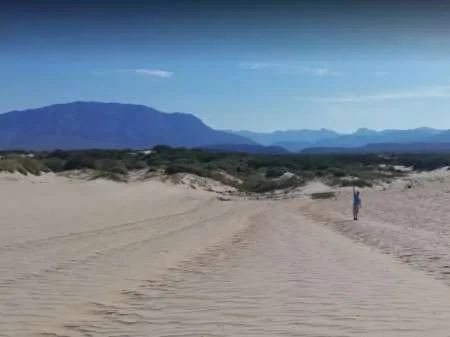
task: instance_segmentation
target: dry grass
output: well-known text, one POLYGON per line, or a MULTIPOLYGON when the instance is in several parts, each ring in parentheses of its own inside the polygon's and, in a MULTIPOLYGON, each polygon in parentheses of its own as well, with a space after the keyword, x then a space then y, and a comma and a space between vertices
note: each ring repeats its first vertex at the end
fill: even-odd
POLYGON ((44 172, 50 171, 40 162, 36 159, 20 155, 10 155, 8 156, 3 156, 0 160, 0 172, 7 172, 11 173, 18 172, 24 175, 32 174, 37 176, 44 172))

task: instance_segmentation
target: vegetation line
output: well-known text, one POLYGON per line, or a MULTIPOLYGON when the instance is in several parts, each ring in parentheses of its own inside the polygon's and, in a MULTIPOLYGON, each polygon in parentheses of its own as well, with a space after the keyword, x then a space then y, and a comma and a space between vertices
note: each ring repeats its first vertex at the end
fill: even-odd
POLYGON ((104 178, 125 182, 130 172, 143 170, 149 173, 159 171, 169 175, 181 173, 189 173, 213 179, 234 187, 242 191, 261 193, 300 186, 309 181, 319 179, 331 186, 354 186, 363 187, 389 181, 406 173, 398 167, 408 167, 415 171, 426 171, 450 166, 450 154, 361 154, 292 154, 280 155, 233 153, 201 149, 172 148, 167 146, 156 146, 150 151, 118 150, 75 150, 71 151, 59 150, 51 152, 34 152, 6 151, 0 152, 0 171, 39 175, 43 172, 60 172, 89 169, 94 171, 93 179, 104 178))

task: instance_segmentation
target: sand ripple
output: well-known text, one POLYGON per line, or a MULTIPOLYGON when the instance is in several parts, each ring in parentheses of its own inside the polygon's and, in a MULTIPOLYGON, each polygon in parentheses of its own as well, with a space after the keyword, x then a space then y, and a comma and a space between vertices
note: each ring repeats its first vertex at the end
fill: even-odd
POLYGON ((122 290, 121 297, 109 302, 91 303, 87 319, 65 324, 64 334, 68 336, 242 336, 392 336, 448 336, 450 325, 450 292, 445 285, 434 279, 360 245, 356 245, 348 239, 292 213, 295 205, 287 203, 253 217, 251 226, 224 243, 211 247, 201 255, 180 264, 158 280, 150 280, 133 289, 122 290))
MULTIPOLYGON (((149 336, 179 337, 220 336, 389 336, 448 336, 450 329, 450 291, 443 273, 450 263, 444 220, 428 220, 426 227, 414 220, 433 216, 424 209, 420 216, 399 203, 400 195, 392 194, 397 204, 391 207, 378 192, 365 196, 374 206, 364 212, 364 221, 349 221, 344 199, 310 202, 301 198, 281 201, 218 201, 214 195, 151 184, 132 186, 108 183, 94 185, 78 184, 67 186, 59 181, 41 187, 24 184, 2 183, 11 211, 5 211, 0 218, 0 336, 138 337, 149 336), (36 195, 46 199, 32 209, 36 195), (58 204, 54 214, 48 211, 48 204, 58 204), (402 222, 395 210, 408 214, 402 222), (13 202, 11 195, 24 196, 13 202)), ((425 199, 411 192, 411 206, 425 199)), ((429 203, 427 207, 434 208, 438 203, 429 203)))

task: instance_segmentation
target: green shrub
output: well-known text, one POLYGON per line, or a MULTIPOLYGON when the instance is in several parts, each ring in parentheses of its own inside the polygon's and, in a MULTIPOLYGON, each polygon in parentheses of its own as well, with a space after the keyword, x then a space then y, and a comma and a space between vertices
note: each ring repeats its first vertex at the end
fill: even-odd
POLYGON ((42 170, 43 170, 43 166, 42 163, 33 158, 24 158, 22 164, 23 168, 28 172, 32 174, 37 176, 40 175, 42 170))
POLYGON ((333 177, 338 178, 342 178, 346 176, 346 172, 342 169, 336 168, 332 168, 328 171, 332 174, 333 177))
POLYGON ((65 159, 61 159, 57 157, 53 157, 55 158, 47 158, 43 159, 43 165, 49 169, 53 172, 59 172, 63 171, 66 163, 66 161, 65 159))
POLYGON ((249 192, 259 193, 263 193, 270 192, 275 190, 298 187, 303 184, 302 180, 295 176, 287 179, 277 180, 270 180, 260 176, 252 176, 244 181, 239 187, 241 190, 249 192))
POLYGON ((28 175, 28 171, 22 166, 18 166, 17 171, 17 172, 21 173, 21 174, 26 176, 28 175))
POLYGON ((9 159, 7 158, 5 159, 0 159, 0 171, 9 172, 9 173, 13 173, 17 171, 19 166, 17 160, 13 159, 9 159))
POLYGON ((81 157, 75 156, 77 157, 70 157, 65 163, 62 169, 62 171, 75 170, 84 168, 83 167, 83 165, 81 157))
POLYGON ((327 191, 329 192, 322 192, 312 193, 311 196, 312 199, 329 199, 335 197, 335 192, 331 191, 327 191))
POLYGON ((139 160, 134 162, 128 163, 124 166, 126 166, 126 169, 136 170, 140 170, 147 169, 148 167, 147 163, 145 161, 139 160))
POLYGON ((116 173, 108 171, 99 171, 91 177, 91 180, 100 179, 100 178, 114 181, 119 182, 126 182, 127 180, 125 175, 123 175, 116 173))
POLYGON ((205 177, 207 177, 211 174, 207 171, 201 167, 193 165, 179 164, 173 164, 168 166, 165 169, 165 173, 169 175, 171 175, 179 173, 188 173, 197 175, 205 177))
POLYGON ((124 164, 119 161, 107 158, 108 159, 98 160, 93 160, 92 163, 92 167, 91 165, 87 166, 87 168, 91 168, 102 171, 120 174, 124 174, 128 172, 124 164))
POLYGON ((266 172, 266 177, 269 178, 277 178, 281 176, 288 171, 285 168, 281 167, 269 167, 266 172))

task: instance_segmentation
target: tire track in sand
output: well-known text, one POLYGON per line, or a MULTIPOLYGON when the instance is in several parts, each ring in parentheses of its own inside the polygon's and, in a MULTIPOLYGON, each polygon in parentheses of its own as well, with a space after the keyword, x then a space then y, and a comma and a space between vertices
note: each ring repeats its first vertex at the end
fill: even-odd
POLYGON ((127 336, 131 337, 144 336, 184 337, 201 336, 239 336, 246 337, 283 336, 334 337, 341 336, 398 337, 447 336, 450 328, 450 289, 442 283, 367 247, 351 240, 298 214, 298 202, 268 203, 267 209, 250 218, 248 228, 231 239, 204 251, 201 255, 185 261, 158 278, 149 279, 138 286, 122 289, 119 296, 92 303, 85 307, 83 318, 66 321, 62 328, 46 331, 61 336, 127 336))

